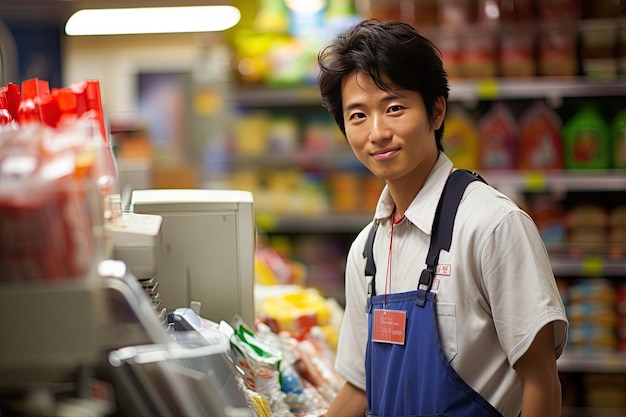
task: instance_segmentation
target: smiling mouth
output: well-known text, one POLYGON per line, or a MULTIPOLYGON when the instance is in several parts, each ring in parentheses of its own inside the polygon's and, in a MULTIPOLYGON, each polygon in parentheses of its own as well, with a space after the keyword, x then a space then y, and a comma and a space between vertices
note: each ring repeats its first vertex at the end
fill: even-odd
POLYGON ((390 157, 396 154, 399 150, 400 149, 395 148, 393 149, 388 149, 374 152, 372 155, 375 159, 385 159, 390 157))

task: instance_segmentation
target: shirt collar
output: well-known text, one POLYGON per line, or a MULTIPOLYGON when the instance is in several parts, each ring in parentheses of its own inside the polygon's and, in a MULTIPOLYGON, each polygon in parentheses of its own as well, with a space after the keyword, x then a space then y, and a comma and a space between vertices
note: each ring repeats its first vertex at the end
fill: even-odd
MULTIPOLYGON (((438 202, 448 177, 453 169, 453 165, 450 160, 444 153, 440 152, 439 156, 424 185, 409 206, 404 214, 407 219, 425 233, 430 235, 438 202)), ((375 214, 375 221, 381 222, 390 218, 394 208, 394 204, 387 186, 385 186, 382 192, 378 202, 375 214)))

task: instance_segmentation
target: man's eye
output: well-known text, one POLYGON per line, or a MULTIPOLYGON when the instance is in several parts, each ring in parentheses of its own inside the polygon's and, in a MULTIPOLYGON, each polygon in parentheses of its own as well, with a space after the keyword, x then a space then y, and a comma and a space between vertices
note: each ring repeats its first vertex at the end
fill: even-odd
POLYGON ((366 116, 362 113, 355 113, 350 116, 350 120, 357 119, 361 119, 365 117, 366 116))
POLYGON ((403 109, 403 107, 399 105, 393 105, 395 106, 390 106, 389 111, 390 112, 395 112, 399 111, 403 109))

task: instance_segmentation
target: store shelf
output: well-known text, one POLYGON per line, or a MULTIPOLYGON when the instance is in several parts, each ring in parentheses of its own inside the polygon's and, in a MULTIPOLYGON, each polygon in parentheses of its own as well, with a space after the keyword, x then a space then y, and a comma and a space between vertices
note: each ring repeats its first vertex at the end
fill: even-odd
MULTIPOLYGON (((454 79, 450 81, 450 101, 469 101, 503 99, 521 99, 544 98, 553 102, 557 102, 566 97, 602 97, 626 95, 626 79, 607 80, 603 81, 577 77, 560 78, 556 77, 536 77, 523 79, 507 78, 501 78, 478 80, 472 80, 454 79)), ((321 106, 321 97, 316 86, 307 86, 274 88, 265 86, 259 87, 243 87, 234 91, 232 99, 236 105, 244 107, 273 107, 296 106, 321 106)))
POLYGON ((372 220, 374 214, 341 214, 319 215, 279 215, 258 213, 256 219, 257 225, 266 232, 275 233, 296 233, 300 234, 315 233, 323 233, 321 234, 335 233, 339 234, 346 233, 357 233, 372 220))
POLYGON ((626 412, 623 408, 601 407, 562 407, 562 417, 624 417, 626 412))
MULTIPOLYGON (((614 191, 626 191, 626 170, 617 170, 581 170, 541 171, 493 170, 482 170, 478 171, 489 184, 498 189, 525 192, 539 192, 548 191, 559 193, 576 191, 583 192, 614 191)), ((304 151, 288 152, 263 155, 235 155, 230 158, 231 168, 244 168, 252 166, 256 168, 282 168, 298 166, 306 168, 347 169, 354 170, 365 169, 348 148, 322 152, 304 151)))
POLYGON ((544 77, 534 77, 536 78, 514 79, 457 80, 452 80, 450 84, 450 100, 461 101, 489 100, 498 99, 522 99, 545 98, 553 102, 557 102, 566 97, 596 97, 619 96, 626 94, 626 79, 602 81, 573 77, 562 78, 544 77))
POLYGON ((303 150, 291 152, 285 152, 262 155, 233 155, 230 159, 231 168, 237 169, 249 167, 260 168, 272 168, 270 169, 295 167, 334 169, 365 170, 361 163, 357 160, 352 151, 348 147, 340 149, 330 149, 322 151, 311 151, 303 150))
MULTIPOLYGON (((287 233, 308 234, 312 233, 333 234, 357 233, 372 220, 372 214, 331 214, 309 215, 279 215, 268 213, 258 213, 257 218, 257 225, 267 233, 287 233)), ((565 254, 560 250, 556 253, 550 253, 553 271, 558 276, 588 276, 621 277, 626 275, 626 258, 616 259, 610 259, 603 255, 586 255, 574 257, 565 254)))
POLYGON ((258 87, 243 87, 234 91, 231 98, 235 105, 243 107, 261 107, 265 108, 270 107, 299 106, 321 106, 322 101, 319 91, 316 86, 280 87, 273 87, 262 86, 258 87))
POLYGON ((480 172, 487 182, 496 188, 509 189, 513 188, 519 191, 532 191, 536 192, 545 191, 559 192, 580 191, 621 191, 626 190, 626 170, 570 170, 541 172, 537 171, 529 171, 525 172, 510 170, 480 172))
POLYGON ((575 277, 579 276, 592 277, 596 276, 613 277, 626 277, 626 258, 614 260, 602 255, 587 255, 579 257, 573 257, 561 254, 550 253, 550 257, 554 273, 558 276, 570 276, 575 277))
POLYGON ((578 372, 582 373, 587 372, 614 373, 626 373, 626 353, 582 353, 566 352, 557 360, 558 369, 562 372, 578 372))

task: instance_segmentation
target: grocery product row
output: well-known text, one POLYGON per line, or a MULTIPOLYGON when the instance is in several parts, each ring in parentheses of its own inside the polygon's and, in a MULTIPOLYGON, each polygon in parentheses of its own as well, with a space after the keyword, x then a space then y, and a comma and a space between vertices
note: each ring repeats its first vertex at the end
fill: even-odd
POLYGON ((571 195, 567 198, 558 199, 553 195, 540 194, 530 198, 524 203, 528 212, 536 223, 545 244, 553 255, 562 253, 575 257, 590 255, 604 255, 608 258, 615 259, 622 259, 626 252, 626 207, 621 200, 619 193, 605 192, 603 196, 594 196, 588 193, 577 196, 571 195))
POLYGON ((559 279, 559 284, 570 324, 567 351, 580 354, 626 353, 626 285, 622 277, 616 281, 601 277, 589 277, 574 279, 559 279))
POLYGON ((495 1, 491 0, 471 1, 443 0, 409 1, 400 0, 391 2, 370 1, 364 8, 365 16, 388 20, 402 20, 415 26, 433 39, 442 51, 446 70, 451 77, 479 78, 500 76, 505 77, 566 76, 581 74, 595 78, 612 78, 625 71, 623 50, 624 40, 623 22, 617 19, 625 12, 623 2, 591 2, 567 1, 549 2, 528 0, 508 1, 495 1))
MULTIPOLYGON (((584 171, 590 180, 602 172, 618 176, 626 166, 626 112, 619 103, 597 99, 568 103, 569 112, 557 111, 544 100, 486 101, 479 109, 456 102, 451 103, 445 121, 444 146, 447 154, 457 166, 482 172, 496 187, 515 174, 522 179, 529 173, 535 172, 538 179, 558 178, 571 173, 576 176, 584 171)), ((253 109, 241 112, 235 123, 231 145, 224 156, 228 161, 228 180, 231 187, 254 191, 260 212, 288 215, 366 213, 373 209, 382 184, 365 171, 353 155, 345 139, 332 120, 317 109, 303 115, 294 111, 253 109)), ((528 184, 520 184, 518 188, 523 189, 528 184)))
POLYGON ((564 120, 555 110, 543 101, 537 101, 523 108, 519 115, 514 114, 506 102, 494 102, 487 111, 476 118, 465 112, 461 106, 453 106, 446 116, 444 145, 452 160, 459 166, 475 169, 561 170, 625 168, 626 157, 624 133, 626 118, 626 111, 620 111, 609 119, 591 100, 579 107, 573 115, 564 120))
POLYGON ((232 69, 236 79, 243 84, 284 85, 313 84, 315 79, 314 69, 317 52, 328 37, 361 19, 370 17, 382 20, 400 20, 412 25, 433 41, 441 51, 446 71, 452 79, 477 79, 499 77, 551 77, 580 75, 595 79, 613 79, 626 72, 626 26, 624 1, 583 2, 578 0, 554 1, 519 0, 392 0, 330 1, 328 6, 311 7, 308 16, 286 3, 267 0, 259 3, 258 12, 246 30, 234 31, 233 42, 236 58, 232 69))
POLYGON ((490 25, 501 23, 508 23, 534 21, 550 22, 555 21, 574 21, 580 19, 607 18, 619 16, 626 11, 624 3, 620 1, 605 1, 589 2, 577 0, 544 1, 534 0, 383 0, 356 1, 357 9, 368 17, 378 18, 382 20, 400 20, 418 26, 439 26, 451 28, 473 24, 490 25))
POLYGON ((557 279, 566 309, 570 325, 566 350, 558 361, 563 399, 563 416, 584 416, 593 415, 613 417, 622 416, 626 407, 626 336, 625 327, 626 321, 624 276, 609 279, 601 276, 592 277, 570 277, 557 279))

